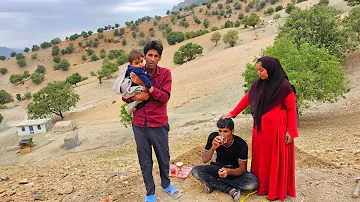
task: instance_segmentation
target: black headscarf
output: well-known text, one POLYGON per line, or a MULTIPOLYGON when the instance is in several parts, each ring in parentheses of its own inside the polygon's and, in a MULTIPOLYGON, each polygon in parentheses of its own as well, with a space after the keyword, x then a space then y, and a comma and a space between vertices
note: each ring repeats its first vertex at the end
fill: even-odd
POLYGON ((281 65, 278 59, 268 56, 264 56, 257 61, 261 61, 262 65, 267 71, 268 75, 268 79, 264 80, 260 78, 255 81, 252 86, 249 93, 250 107, 252 114, 254 118, 257 129, 259 132, 261 129, 261 117, 269 111, 274 107, 282 102, 291 92, 295 92, 295 88, 289 83, 288 78, 281 65))

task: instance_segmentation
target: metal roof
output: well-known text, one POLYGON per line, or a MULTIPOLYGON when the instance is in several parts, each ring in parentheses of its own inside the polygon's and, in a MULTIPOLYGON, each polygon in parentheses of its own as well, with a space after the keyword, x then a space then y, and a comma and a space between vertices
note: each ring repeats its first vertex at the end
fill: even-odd
POLYGON ((36 120, 26 120, 14 126, 17 127, 25 126, 40 125, 46 123, 48 119, 40 119, 36 120))

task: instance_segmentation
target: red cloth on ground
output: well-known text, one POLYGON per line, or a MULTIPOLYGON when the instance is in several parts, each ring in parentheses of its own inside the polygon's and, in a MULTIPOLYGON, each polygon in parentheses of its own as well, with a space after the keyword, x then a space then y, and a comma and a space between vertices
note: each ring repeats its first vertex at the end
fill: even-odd
MULTIPOLYGON (((288 132, 291 137, 294 138, 298 137, 297 126, 296 103, 294 91, 284 99, 283 103, 278 105, 262 116, 262 129, 258 132, 255 126, 253 129, 252 142, 252 160, 251 171, 259 180, 258 194, 268 194, 268 199, 271 200, 279 199, 284 200, 286 196, 296 197, 295 176, 295 159, 294 140, 289 144, 285 144, 285 133, 288 132)), ((247 93, 244 97, 230 114, 234 117, 236 116, 249 105, 249 94, 247 93)))

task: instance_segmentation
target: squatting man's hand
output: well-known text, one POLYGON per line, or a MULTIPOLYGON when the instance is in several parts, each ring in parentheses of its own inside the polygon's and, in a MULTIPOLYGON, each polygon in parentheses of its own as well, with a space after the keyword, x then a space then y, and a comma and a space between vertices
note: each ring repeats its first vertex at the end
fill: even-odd
POLYGON ((224 144, 224 140, 222 140, 222 136, 218 135, 220 136, 217 136, 213 139, 212 144, 212 148, 215 150, 220 146, 224 144))
POLYGON ((223 167, 219 169, 218 173, 220 178, 226 178, 228 174, 227 168, 223 167))

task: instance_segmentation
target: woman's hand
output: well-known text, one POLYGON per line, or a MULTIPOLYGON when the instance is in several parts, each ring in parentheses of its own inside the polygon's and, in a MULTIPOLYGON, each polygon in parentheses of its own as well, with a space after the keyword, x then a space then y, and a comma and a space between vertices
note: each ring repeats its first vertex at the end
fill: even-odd
POLYGON ((130 77, 133 83, 134 82, 136 84, 140 85, 145 86, 145 85, 141 79, 133 72, 131 72, 130 75, 130 77))
POLYGON ((223 113, 222 118, 226 119, 224 118, 233 118, 231 114, 229 113, 228 114, 224 114, 223 113))
POLYGON ((288 134, 290 133, 286 132, 285 139, 285 144, 288 144, 292 142, 292 137, 288 134))

